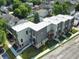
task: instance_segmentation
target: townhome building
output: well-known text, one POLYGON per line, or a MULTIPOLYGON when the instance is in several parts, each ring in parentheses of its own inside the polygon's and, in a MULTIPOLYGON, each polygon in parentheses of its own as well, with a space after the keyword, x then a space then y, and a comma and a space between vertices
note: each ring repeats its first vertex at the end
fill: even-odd
POLYGON ((12 27, 12 29, 15 31, 15 33, 16 33, 17 37, 15 38, 16 39, 16 41, 18 41, 16 42, 18 45, 19 49, 20 47, 23 48, 23 47, 28 45, 31 44, 30 38, 31 38, 31 29, 30 28, 32 26, 36 25, 31 22, 28 21, 27 22, 12 27), (18 43, 17 42, 18 42, 18 43))
POLYGON ((44 44, 46 44, 44 43, 48 40, 47 37, 48 33, 47 32, 47 26, 48 26, 52 23, 46 22, 41 22, 37 24, 36 25, 36 26, 29 27, 33 30, 32 32, 32 36, 34 44, 33 45, 38 48, 44 44))
POLYGON ((19 49, 21 49, 29 45, 32 45, 36 47, 37 48, 38 48, 45 44, 46 41, 51 40, 57 40, 59 42, 58 36, 59 38, 62 34, 63 35, 71 29, 73 25, 74 20, 73 16, 65 15, 60 15, 62 14, 59 15, 45 18, 40 22, 36 24, 32 22, 28 21, 24 23, 19 24, 15 26, 11 27, 12 31, 10 29, 10 32, 14 34, 11 35, 14 35, 16 41, 15 44, 17 44, 19 49))
POLYGON ((63 26, 64 28, 63 31, 66 31, 64 29, 69 30, 73 27, 74 22, 74 18, 72 16, 64 15, 60 15, 56 16, 62 18, 63 24, 64 22, 63 26))

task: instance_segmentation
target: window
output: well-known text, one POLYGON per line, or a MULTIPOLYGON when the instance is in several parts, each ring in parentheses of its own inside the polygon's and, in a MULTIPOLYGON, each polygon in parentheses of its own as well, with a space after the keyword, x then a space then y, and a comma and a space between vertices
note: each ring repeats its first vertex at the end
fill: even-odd
POLYGON ((28 31, 26 31, 27 36, 28 35, 28 31))
POLYGON ((21 42, 23 42, 23 39, 21 39, 21 42))
POLYGON ((33 32, 33 36, 35 36, 35 32, 33 32))
POLYGON ((23 47, 23 44, 22 45, 23 47))

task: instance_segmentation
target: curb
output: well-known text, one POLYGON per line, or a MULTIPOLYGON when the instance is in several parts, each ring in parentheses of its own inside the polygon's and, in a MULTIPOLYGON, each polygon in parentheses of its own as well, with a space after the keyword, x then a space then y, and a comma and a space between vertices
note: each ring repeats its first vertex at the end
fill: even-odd
MULTIPOLYGON (((42 52, 32 59, 40 59, 42 57, 61 46, 60 44, 57 44, 49 49, 46 49, 44 52, 42 52), (47 50, 47 52, 46 51, 47 50), (45 53, 44 53, 45 52, 45 53), (40 54, 41 54, 41 55, 40 54), (39 55, 40 55, 40 56, 39 55)), ((61 42, 61 44, 64 44, 69 41, 73 38, 79 35, 79 32, 76 33, 72 35, 68 38, 65 39, 64 41, 61 42)))

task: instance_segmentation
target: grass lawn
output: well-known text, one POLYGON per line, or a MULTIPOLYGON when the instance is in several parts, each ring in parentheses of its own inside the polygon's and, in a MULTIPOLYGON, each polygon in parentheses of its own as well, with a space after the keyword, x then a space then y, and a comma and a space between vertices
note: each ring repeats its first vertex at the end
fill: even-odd
POLYGON ((66 37, 70 37, 72 34, 68 32, 64 35, 66 35, 66 37))
POLYGON ((72 28, 70 32, 73 34, 79 31, 77 30, 73 28, 73 30, 72 28))
POLYGON ((40 51, 35 49, 33 46, 30 46, 30 47, 26 49, 22 54, 21 52, 21 56, 24 58, 22 59, 29 59, 34 56, 38 54, 40 51))
POLYGON ((47 47, 50 48, 53 46, 55 46, 58 42, 54 40, 50 40, 46 42, 47 47))
POLYGON ((30 59, 35 56, 41 52, 42 52, 48 48, 52 48, 51 47, 56 45, 58 43, 54 40, 50 40, 52 41, 47 41, 45 45, 44 45, 38 49, 37 49, 32 46, 31 46, 28 48, 22 53, 21 52, 21 56, 24 58, 22 59, 30 59))
POLYGON ((62 36, 61 35, 58 39, 62 42, 65 38, 66 40, 66 38, 62 36))

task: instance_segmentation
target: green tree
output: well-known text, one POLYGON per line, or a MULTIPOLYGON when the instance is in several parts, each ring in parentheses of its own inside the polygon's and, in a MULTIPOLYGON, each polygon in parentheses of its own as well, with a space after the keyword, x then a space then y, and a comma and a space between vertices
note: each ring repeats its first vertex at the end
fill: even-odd
POLYGON ((20 9, 16 8, 14 11, 14 15, 18 17, 20 17, 21 13, 20 9))
POLYGON ((79 3, 75 8, 76 11, 79 11, 79 3))
POLYGON ((53 8, 53 11, 55 15, 60 14, 68 14, 67 9, 68 11, 68 4, 66 3, 62 4, 58 3, 56 3, 53 8))
POLYGON ((3 46, 5 42, 6 38, 6 34, 5 31, 1 30, 0 31, 0 45, 2 45, 3 46))
POLYGON ((39 15, 36 11, 34 14, 34 23, 39 23, 40 21, 39 15))
POLYGON ((42 0, 29 0, 30 3, 31 1, 34 5, 38 5, 41 4, 42 0))
POLYGON ((53 11, 55 15, 60 14, 61 14, 63 10, 61 9, 63 8, 62 5, 56 5, 58 4, 54 5, 53 11))
POLYGON ((15 7, 14 14, 14 15, 20 18, 24 18, 28 16, 29 13, 30 15, 31 9, 27 4, 21 3, 23 4, 20 4, 16 9, 15 7))
POLYGON ((13 4, 21 3, 21 1, 19 0, 13 0, 13 4))
POLYGON ((2 44, 3 45, 5 41, 6 37, 6 21, 4 19, 0 18, 0 44, 2 44))
POLYGON ((4 19, 0 18, 0 29, 6 31, 6 21, 4 19))
POLYGON ((13 4, 12 3, 13 0, 7 0, 7 5, 13 4))
POLYGON ((0 0, 0 6, 5 5, 7 4, 7 0, 0 0))
POLYGON ((19 0, 13 0, 13 10, 14 10, 19 7, 20 3, 21 4, 23 3, 19 0))
POLYGON ((21 12, 21 16, 24 18, 25 17, 27 17, 28 13, 28 7, 27 7, 23 4, 22 4, 17 8, 19 8, 21 12))

